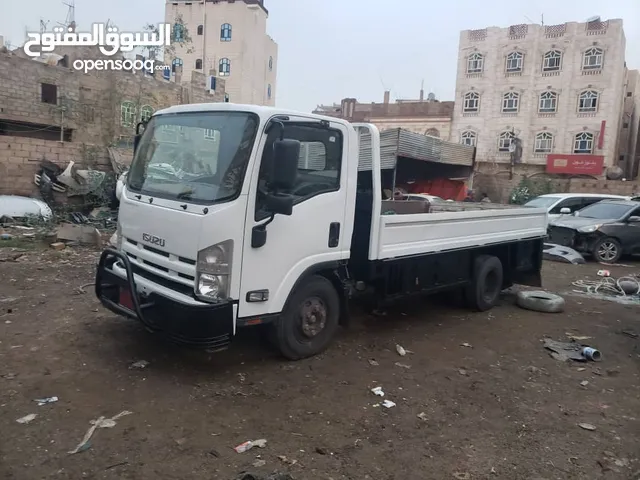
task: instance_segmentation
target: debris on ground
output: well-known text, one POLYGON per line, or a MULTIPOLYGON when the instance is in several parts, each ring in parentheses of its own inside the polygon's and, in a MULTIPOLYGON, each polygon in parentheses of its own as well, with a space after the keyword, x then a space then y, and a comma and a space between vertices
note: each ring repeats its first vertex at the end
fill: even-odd
POLYGON ((113 428, 116 424, 116 420, 124 416, 132 414, 132 412, 125 410, 110 418, 106 418, 102 416, 95 420, 90 421, 91 427, 87 431, 81 441, 74 450, 67 453, 70 454, 75 454, 86 450, 91 447, 90 439, 91 439, 96 429, 101 428, 113 428))
POLYGON ((589 383, 589 381, 585 380, 581 382, 580 381, 580 385, 584 387, 588 385, 589 383))
POLYGON ((279 455, 277 458, 284 463, 288 464, 289 465, 294 465, 299 462, 298 461, 294 459, 290 459, 284 455, 279 455))
POLYGON ((469 473, 465 472, 454 472, 453 475, 457 480, 468 480, 471 478, 469 473))
POLYGON ((584 257, 577 251, 571 248, 555 244, 545 243, 543 246, 543 259, 546 260, 574 264, 582 264, 586 263, 584 257))
POLYGON ((368 361, 370 365, 375 366, 379 366, 379 363, 375 360, 371 359, 368 361))
POLYGON ((634 332, 635 331, 628 330, 624 330, 620 332, 622 334, 632 338, 638 338, 639 336, 639 334, 634 332))
POLYGON ((266 465, 266 461, 262 459, 259 459, 252 463, 252 466, 258 468, 266 465))
POLYGON ((397 353, 401 356, 405 356, 407 353, 407 352, 401 345, 397 344, 396 345, 396 349, 397 353))
POLYGON ((37 416, 37 414, 30 414, 16 420, 16 422, 20 423, 21 424, 27 424, 34 420, 37 416))
POLYGON ((575 293, 593 298, 609 300, 613 300, 622 303, 640 303, 640 282, 637 277, 631 276, 625 276, 617 279, 609 276, 605 276, 600 280, 593 281, 587 280, 579 280, 572 283, 573 286, 581 289, 572 291, 575 293))
POLYGON ((570 340, 575 341, 582 341, 591 339, 593 338, 589 336, 585 336, 577 335, 570 333, 565 333, 565 334, 570 340))
POLYGON ((94 286, 95 284, 95 282, 91 282, 91 283, 84 284, 78 287, 74 290, 74 293, 79 294, 84 294, 88 293, 84 289, 90 286, 94 286))
POLYGON ((48 404, 57 402, 59 399, 56 395, 51 397, 42 398, 38 399, 34 399, 35 402, 37 402, 38 406, 42 406, 48 404))
POLYGON ((416 416, 423 421, 427 421, 428 418, 427 415, 423 412, 420 413, 416 416))
POLYGON ((610 277, 611 275, 609 270, 606 270, 602 269, 597 272, 597 276, 604 277, 610 277))
POLYGON ((97 228, 86 225, 77 225, 67 223, 59 225, 57 232, 57 239, 60 241, 64 240, 65 241, 77 242, 81 244, 95 245, 95 246, 100 247, 102 243, 101 235, 97 228))
POLYGON ((292 476, 289 474, 278 473, 274 473, 266 475, 247 472, 241 472, 235 480, 294 480, 292 476))
POLYGON ((564 309, 565 301, 561 296, 543 291, 518 291, 516 295, 516 304, 523 309, 545 313, 561 313, 564 309))
POLYGON ((384 395, 384 393, 381 386, 379 386, 371 389, 371 392, 375 395, 383 397, 384 395))
POLYGON ((55 242, 49 245, 54 250, 58 251, 62 250, 66 248, 66 244, 62 242, 55 242))
POLYGON ((588 360, 597 361, 601 361, 601 355, 599 351, 588 346, 575 342, 560 342, 545 338, 543 346, 552 352, 550 355, 555 359, 562 361, 573 360, 583 362, 588 360))
POLYGON ((140 360, 131 364, 129 368, 132 369, 143 369, 145 368, 151 363, 145 360, 140 360))
POLYGON ((388 409, 396 406, 396 403, 387 399, 388 400, 384 400, 382 404, 385 408, 389 408, 388 409))
POLYGON ((466 342, 464 344, 463 342, 460 346, 468 348, 472 348, 474 347, 470 344, 466 342))
POLYGON ((396 362, 395 365, 401 368, 408 369, 412 368, 410 367, 412 366, 398 362, 396 362))
POLYGON ((579 423, 578 426, 583 429, 587 430, 592 431, 596 430, 596 427, 594 425, 586 423, 579 423))
POLYGON ((316 447, 315 450, 315 452, 321 455, 328 455, 329 453, 327 450, 321 447, 316 447))
POLYGON ((238 453, 243 453, 255 447, 261 448, 265 448, 267 443, 267 439, 259 439, 252 441, 247 441, 233 448, 238 453))

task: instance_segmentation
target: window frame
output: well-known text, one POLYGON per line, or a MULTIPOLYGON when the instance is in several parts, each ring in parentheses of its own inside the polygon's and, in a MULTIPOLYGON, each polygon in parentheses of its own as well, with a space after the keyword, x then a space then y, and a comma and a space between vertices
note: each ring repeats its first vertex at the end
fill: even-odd
POLYGON ((520 100, 521 96, 518 92, 511 91, 506 93, 502 97, 502 102, 501 113, 519 113, 520 100), (515 106, 508 107, 509 101, 515 106))
POLYGON ((466 74, 474 74, 483 73, 484 69, 484 55, 478 52, 473 52, 467 57, 466 74), (471 68, 472 63, 476 63, 476 68, 471 68))
POLYGON ((498 139, 498 152, 503 153, 510 153, 511 146, 513 143, 513 133, 510 131, 504 131, 499 134, 498 139), (509 140, 508 146, 505 145, 504 140, 509 140))
POLYGON ((547 114, 553 113, 557 113, 558 105, 558 98, 559 96, 557 92, 549 90, 540 94, 538 98, 538 113, 547 114), (553 103, 553 109, 547 108, 543 108, 543 101, 548 101, 553 103), (551 98, 542 98, 545 96, 549 96, 551 98))
POLYGON ((595 135, 590 132, 584 131, 574 135, 573 154, 589 155, 593 154, 595 145, 595 135), (578 146, 578 142, 582 142, 582 141, 586 142, 590 142, 590 147, 591 147, 589 151, 582 151, 587 149, 581 149, 577 148, 578 146), (584 137, 582 136, 586 137, 580 140, 579 141, 579 137, 584 137))
POLYGON ((563 55, 561 51, 557 49, 553 49, 546 52, 543 56, 543 60, 542 71, 545 72, 549 72, 560 71, 562 68, 563 55), (550 66, 551 60, 557 60, 557 66, 550 66), (553 56, 551 55, 557 54, 557 56, 553 56))
POLYGON ((137 115, 137 107, 134 102, 125 100, 121 104, 121 126, 126 127, 135 127, 137 115), (124 120, 127 118, 131 119, 128 121, 124 120))
MULTIPOLYGON (((316 171, 327 171, 326 165, 329 161, 329 154, 330 150, 322 139, 334 137, 336 141, 328 143, 335 143, 338 150, 336 157, 337 165, 337 175, 335 179, 331 177, 325 177, 335 182, 335 186, 329 189, 321 190, 304 196, 296 197, 293 203, 294 207, 299 204, 321 195, 337 192, 341 189, 345 159, 345 136, 342 130, 318 123, 313 123, 302 121, 291 121, 289 122, 284 122, 284 127, 283 138, 299 140, 303 143, 312 143, 316 142, 324 144, 325 148, 325 169, 316 171), (315 130, 323 133, 315 138, 304 135, 305 140, 300 140, 291 133, 292 128, 302 133, 305 129, 308 135, 315 130)), ((262 191, 261 188, 261 182, 266 182, 265 175, 267 175, 270 169, 268 164, 263 170, 263 163, 268 153, 274 142, 279 137, 281 132, 277 129, 273 129, 272 133, 268 134, 264 145, 258 168, 259 169, 258 180, 258 192, 262 191)), ((254 210, 254 221, 260 221, 270 216, 270 213, 261 209, 258 196, 256 195, 254 210)), ((298 171, 301 171, 298 165, 298 171)))
POLYGON ((589 89, 580 92, 578 96, 578 113, 597 113, 599 108, 600 98, 600 93, 595 90, 589 89), (590 100, 595 106, 589 107, 583 106, 583 102, 588 101, 586 100, 590 100))
POLYGON ((524 68, 524 54, 519 51, 514 51, 505 56, 505 73, 516 73, 523 72, 524 68), (515 61, 517 66, 514 68, 509 67, 510 62, 515 61))
POLYGON ((154 112, 153 106, 149 105, 143 105, 140 109, 140 121, 143 122, 148 122, 151 118, 154 112), (146 115, 144 114, 148 112, 149 114, 145 121, 145 119, 146 115))
POLYGON ((539 132, 534 138, 534 154, 547 154, 552 153, 555 139, 553 134, 549 132, 539 132), (545 142, 549 142, 549 148, 545 149, 539 148, 539 147, 543 141, 545 142), (548 138, 540 138, 544 136, 548 138))
POLYGON ((460 139, 460 143, 463 145, 467 146, 476 147, 477 145, 477 134, 475 131, 471 130, 464 130, 466 131, 461 132, 460 139), (468 139, 472 139, 472 143, 467 143, 465 140, 468 139))
POLYGON ((230 42, 232 39, 232 25, 228 23, 222 23, 220 29, 220 41, 223 42, 230 42))
POLYGON ((223 76, 225 77, 230 76, 231 70, 231 63, 229 58, 225 57, 219 60, 219 66, 218 70, 219 76, 223 76), (222 68, 225 67, 227 68, 222 68))
POLYGON ((478 113, 480 110, 480 94, 474 91, 470 91, 465 94, 463 98, 463 113, 478 113), (469 106, 472 101, 476 102, 475 103, 475 107, 471 107, 469 106))
POLYGON ((604 51, 602 48, 593 46, 584 51, 582 61, 582 71, 599 70, 603 68, 604 60, 604 51), (592 63, 587 60, 591 58, 599 59, 599 63, 592 63))

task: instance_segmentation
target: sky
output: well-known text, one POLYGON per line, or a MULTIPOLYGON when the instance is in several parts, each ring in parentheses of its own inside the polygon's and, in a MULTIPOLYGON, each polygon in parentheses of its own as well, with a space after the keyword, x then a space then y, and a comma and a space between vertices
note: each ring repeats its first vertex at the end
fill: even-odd
MULTIPOLYGON (((385 89, 391 91, 391 98, 417 98, 423 80, 426 92, 433 91, 439 100, 452 100, 454 96, 459 34, 460 30, 529 23, 557 24, 570 21, 583 21, 597 14, 604 19, 623 18, 627 42, 627 63, 630 68, 640 68, 640 0, 582 0, 578 2, 566 0, 453 0, 438 2, 417 0, 264 0, 269 11, 268 32, 279 45, 278 71, 276 101, 278 107, 309 112, 319 104, 331 104, 347 97, 357 98, 361 102, 382 102, 385 89)), ((145 23, 161 23, 164 19, 164 0, 75 0, 75 18, 79 30, 89 30, 90 23, 111 20, 122 30, 139 31, 145 23)), ((49 30, 57 23, 65 20, 68 9, 61 0, 0 0, 0 33, 15 46, 23 42, 26 29, 37 32, 41 21, 50 21, 49 30)))

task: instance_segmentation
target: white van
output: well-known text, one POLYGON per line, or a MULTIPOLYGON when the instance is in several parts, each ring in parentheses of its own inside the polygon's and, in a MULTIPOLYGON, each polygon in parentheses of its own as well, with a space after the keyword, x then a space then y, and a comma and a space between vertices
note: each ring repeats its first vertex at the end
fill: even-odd
POLYGON ((524 207, 547 208, 549 220, 557 218, 564 214, 571 214, 591 204, 607 199, 629 200, 631 198, 625 196, 604 194, 570 193, 559 193, 555 194, 547 194, 536 197, 525 204, 524 207))

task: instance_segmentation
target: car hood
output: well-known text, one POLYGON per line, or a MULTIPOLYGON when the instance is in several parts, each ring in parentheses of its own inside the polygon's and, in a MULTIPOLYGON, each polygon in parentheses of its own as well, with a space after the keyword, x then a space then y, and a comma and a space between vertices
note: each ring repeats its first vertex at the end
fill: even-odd
POLYGON ((599 225, 603 224, 612 223, 616 221, 615 219, 596 219, 590 218, 572 217, 564 216, 550 223, 550 227, 560 227, 574 229, 578 229, 584 227, 595 225, 599 225))

